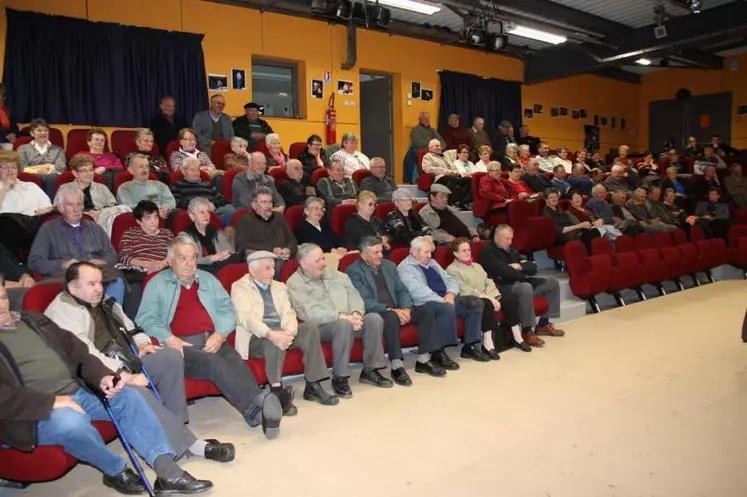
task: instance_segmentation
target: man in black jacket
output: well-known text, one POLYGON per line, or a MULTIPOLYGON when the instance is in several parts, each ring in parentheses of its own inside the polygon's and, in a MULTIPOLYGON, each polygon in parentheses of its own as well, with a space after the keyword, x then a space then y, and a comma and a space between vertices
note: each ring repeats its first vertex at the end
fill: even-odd
POLYGON ((98 396, 106 397, 126 438, 141 457, 155 470, 157 477, 154 486, 156 492, 193 494, 212 488, 212 482, 197 480, 179 468, 173 459, 176 455, 155 414, 137 391, 127 385, 134 384, 132 375, 125 373, 115 374, 88 352, 88 348, 72 334, 60 328, 45 316, 35 313, 11 314, 5 288, 0 284, 0 440, 16 449, 30 452, 40 445, 59 445, 70 455, 101 470, 105 485, 125 494, 143 493, 145 489, 137 474, 128 467, 126 461, 106 447, 92 421, 110 421, 109 416, 98 396))
POLYGON ((495 230, 493 241, 482 249, 480 262, 490 278, 497 280, 502 294, 509 294, 518 301, 523 340, 533 346, 541 346, 545 342, 537 335, 554 336, 563 336, 566 332, 555 327, 550 321, 550 317, 558 318, 560 314, 560 298, 559 285, 556 279, 534 277, 538 271, 536 265, 511 247, 513 236, 513 229, 507 225, 498 225, 495 230), (541 316, 535 327, 534 296, 543 297, 549 304, 548 311, 541 316))
POLYGON ((179 132, 182 129, 191 127, 189 123, 183 116, 176 114, 176 103, 174 97, 168 95, 163 97, 160 103, 160 113, 153 118, 148 127, 153 132, 154 140, 158 148, 161 155, 168 161, 167 152, 167 148, 170 142, 176 140, 179 132))
POLYGON ((254 149, 255 142, 264 141, 267 135, 273 133, 271 126, 264 120, 259 118, 260 114, 260 105, 256 103, 252 102, 244 105, 245 115, 237 118, 232 123, 235 135, 243 138, 248 141, 250 151, 254 149))
POLYGON ((543 192, 547 189, 553 187, 551 180, 544 174, 540 171, 537 159, 533 157, 528 160, 525 169, 526 173, 521 176, 521 180, 525 182, 533 191, 539 193, 543 192))

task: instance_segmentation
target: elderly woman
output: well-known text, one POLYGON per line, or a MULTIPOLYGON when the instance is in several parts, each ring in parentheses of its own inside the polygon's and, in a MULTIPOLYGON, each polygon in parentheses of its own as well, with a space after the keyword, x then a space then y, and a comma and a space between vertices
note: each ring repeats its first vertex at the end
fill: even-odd
POLYGON ((197 149, 197 135, 196 131, 190 128, 184 128, 178 132, 179 149, 171 154, 169 160, 170 166, 172 171, 177 171, 182 169, 184 160, 188 157, 194 157, 198 159, 201 165, 200 169, 209 173, 213 177, 216 173, 216 169, 209 156, 204 152, 197 149))
POLYGON ((113 152, 105 152, 106 140, 106 132, 100 128, 93 128, 88 131, 86 139, 89 151, 81 153, 86 153, 92 157, 96 166, 95 171, 98 174, 110 173, 113 178, 113 172, 118 172, 125 169, 118 157, 113 152))
POLYGON ((470 151, 470 147, 467 145, 460 145, 457 149, 456 159, 453 163, 454 166, 460 174, 464 177, 468 177, 472 175, 476 170, 475 166, 469 159, 470 151))
POLYGON ((344 167, 344 176, 348 178, 352 177, 353 172, 360 169, 369 169, 370 161, 366 155, 357 150, 358 142, 358 136, 351 132, 345 132, 342 137, 342 148, 333 154, 330 160, 337 160, 341 161, 344 167))
POLYGON ((248 167, 250 159, 250 153, 248 150, 248 141, 241 137, 236 136, 230 141, 231 152, 224 155, 224 169, 229 170, 238 167, 248 167))
POLYGON ((265 141, 268 151, 266 155, 268 169, 275 167, 284 167, 286 162, 288 159, 287 155, 283 152, 281 142, 280 135, 276 133, 271 133, 265 136, 265 141))
POLYGON ((521 167, 524 168, 531 156, 531 150, 529 144, 522 144, 518 146, 518 157, 517 159, 521 167))
POLYGON ((210 223, 211 214, 216 208, 209 199, 204 197, 195 197, 190 200, 187 209, 192 224, 184 230, 197 242, 198 247, 197 262, 199 268, 215 275, 225 265, 235 262, 240 262, 241 256, 235 254, 234 244, 228 238, 232 236, 233 228, 229 227, 221 230, 210 223))
MULTIPOLYGON (((507 204, 514 200, 511 191, 510 187, 501 176, 501 162, 493 161, 488 164, 488 173, 479 179, 479 197, 487 199, 491 202, 486 215, 506 211, 507 204)), ((515 168, 520 168, 519 164, 512 166, 515 168)))
POLYGON ((117 203, 116 199, 109 189, 103 184, 94 181, 94 171, 95 167, 93 158, 88 155, 82 154, 77 154, 70 160, 69 167, 75 179, 71 182, 60 186, 57 195, 65 194, 66 190, 77 189, 83 191, 84 201, 84 213, 98 222, 100 212, 105 208, 116 205, 117 203))
POLYGON ((519 323, 518 308, 518 300, 505 301, 511 297, 503 298, 494 281, 490 279, 482 266, 473 260, 471 249, 470 240, 460 236, 449 244, 450 248, 454 256, 454 261, 446 269, 447 273, 454 277, 459 284, 460 295, 473 296, 481 299, 484 305, 484 310, 482 314, 482 328, 483 332, 482 351, 494 360, 500 359, 498 352, 510 348, 514 344, 524 352, 531 352, 532 347, 523 340, 519 323), (504 334, 501 327, 496 320, 495 312, 502 310, 511 330, 511 334, 504 334))
POLYGON ((359 193, 356 205, 357 212, 348 217, 345 227, 346 244, 353 249, 357 249, 362 239, 367 236, 374 236, 382 239, 384 250, 387 251, 391 248, 384 224, 381 221, 375 214, 377 203, 377 197, 373 192, 367 191, 363 191, 359 193))
MULTIPOLYGON (((124 162, 124 167, 129 168, 130 160, 137 154, 145 155, 148 159, 150 171, 156 174, 159 180, 169 185, 169 178, 170 170, 168 165, 162 156, 153 152, 154 140, 154 134, 149 128, 140 128, 135 131, 135 142, 137 149, 126 156, 124 162)), ((165 155, 166 150, 158 151, 165 155)))
POLYGON ((475 172, 487 172, 489 163, 491 162, 491 158, 493 150, 490 146, 484 145, 478 149, 478 153, 479 159, 475 164, 475 172))
POLYGON ((317 135, 310 135, 307 140, 307 147, 299 154, 298 159, 302 163, 305 174, 311 175, 316 168, 329 166, 329 159, 327 156, 326 151, 323 147, 322 138, 317 135))
POLYGON ((413 208, 413 201, 412 196, 409 190, 403 188, 399 188, 393 192, 392 199, 396 207, 386 216, 385 223, 385 227, 392 244, 401 245, 409 245, 412 240, 417 237, 427 235, 431 235, 432 230, 413 208))
POLYGON ((344 244, 343 240, 333 231, 325 221, 325 203, 321 198, 312 196, 307 198, 304 204, 304 220, 297 228, 294 234, 297 240, 299 245, 306 243, 312 243, 317 245, 322 248, 323 252, 336 254, 339 258, 343 257, 348 251, 344 244))
POLYGON ((34 119, 30 124, 30 134, 33 139, 30 143, 19 146, 18 151, 20 164, 22 172, 31 173, 41 179, 43 188, 49 197, 53 196, 57 175, 65 171, 66 165, 65 154, 61 147, 53 144, 49 141, 49 127, 45 119, 34 119))
POLYGON ((504 171, 508 171, 515 165, 521 166, 521 163, 519 162, 518 147, 515 143, 508 143, 505 148, 505 153, 501 160, 502 168, 504 171))
POLYGON ((556 244, 561 245, 569 241, 578 240, 582 242, 586 248, 588 253, 591 254, 591 239, 601 236, 600 229, 604 224, 604 221, 600 219, 593 224, 589 221, 581 221, 574 215, 568 212, 564 212, 559 209, 560 194, 557 189, 552 188, 543 193, 546 201, 546 205, 542 212, 543 216, 553 219, 557 235, 556 244))
MULTIPOLYGON (((435 248, 432 237, 422 236, 412 240, 410 247, 410 255, 398 265, 398 274, 410 293, 415 306, 433 303, 445 303, 453 306, 454 316, 464 318, 464 328, 465 332, 463 345, 460 356, 480 362, 489 362, 492 358, 482 350, 483 337, 482 324, 483 302, 477 297, 460 294, 460 286, 456 279, 442 268, 431 256, 435 248)), ((446 369, 459 369, 457 365, 442 351, 432 354, 432 360, 446 369)), ((454 319, 454 337, 456 337, 456 319, 454 319)))

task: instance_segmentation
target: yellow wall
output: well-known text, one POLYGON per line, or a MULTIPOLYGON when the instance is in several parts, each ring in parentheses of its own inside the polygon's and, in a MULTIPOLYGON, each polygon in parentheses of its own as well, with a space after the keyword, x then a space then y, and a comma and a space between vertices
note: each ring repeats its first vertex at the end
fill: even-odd
POLYGON ((723 92, 732 92, 733 98, 731 141, 731 145, 739 149, 747 149, 747 116, 737 116, 737 106, 747 105, 747 53, 740 56, 730 58, 725 61, 725 69, 718 71, 687 69, 671 69, 664 71, 660 71, 644 75, 640 101, 640 134, 647 143, 649 132, 649 104, 654 101, 672 99, 679 88, 687 88, 695 95, 723 92), (737 71, 731 70, 731 62, 734 58, 738 61, 739 67, 737 71))

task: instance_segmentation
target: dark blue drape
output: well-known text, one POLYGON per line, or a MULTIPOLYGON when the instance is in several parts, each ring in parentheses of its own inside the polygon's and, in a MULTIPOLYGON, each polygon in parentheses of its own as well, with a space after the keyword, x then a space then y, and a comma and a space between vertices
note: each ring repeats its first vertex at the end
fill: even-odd
POLYGON ((3 80, 7 86, 9 102, 17 122, 28 122, 35 117, 43 117, 51 123, 130 127, 145 126, 157 112, 160 98, 168 93, 176 98, 179 113, 190 120, 194 113, 207 108, 207 87, 202 42, 203 35, 136 27, 6 9, 7 31, 3 80))
POLYGON ((518 137, 518 129, 521 125, 522 113, 522 83, 491 78, 485 78, 476 75, 447 71, 440 71, 441 90, 439 118, 439 129, 445 129, 447 125, 448 115, 456 113, 460 115, 461 126, 471 127, 474 118, 482 116, 485 120, 485 130, 490 134, 497 129, 499 123, 503 120, 509 120, 514 126, 518 137))

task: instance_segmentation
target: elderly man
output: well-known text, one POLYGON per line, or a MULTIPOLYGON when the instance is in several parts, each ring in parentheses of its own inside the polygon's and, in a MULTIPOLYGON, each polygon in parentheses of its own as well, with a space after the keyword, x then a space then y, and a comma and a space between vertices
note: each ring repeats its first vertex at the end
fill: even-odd
POLYGON ((274 280, 276 255, 266 251, 257 251, 247 257, 248 273, 232 285, 231 298, 237 313, 236 348, 244 359, 251 357, 261 357, 265 359, 265 370, 272 392, 282 400, 284 416, 292 416, 298 413, 293 403, 293 388, 282 386, 282 373, 287 351, 293 349, 300 349, 303 354, 304 374, 306 382, 304 398, 327 406, 336 405, 339 399, 325 390, 321 383, 329 377, 321 345, 319 327, 313 322, 298 323, 297 316, 291 305, 287 287, 284 283, 274 280))
POLYGON ((252 102, 244 105, 244 109, 245 115, 235 119, 232 124, 235 135, 245 139, 248 142, 250 151, 256 142, 260 141, 264 141, 267 135, 273 133, 271 126, 264 120, 260 118, 260 105, 256 103, 252 102))
POLYGON ((131 158, 128 169, 133 179, 122 184, 116 192, 118 203, 134 208, 141 200, 150 200, 157 204, 159 208, 159 216, 164 219, 168 216, 169 212, 173 210, 176 206, 176 201, 168 186, 159 181, 149 179, 149 175, 150 169, 148 157, 142 154, 138 154, 131 158))
POLYGON ((637 188, 634 192, 632 197, 626 204, 627 210, 631 213, 638 223, 645 231, 650 232, 664 231, 669 232, 674 231, 678 226, 665 223, 661 218, 652 216, 650 211, 650 207, 647 201, 647 191, 643 188, 637 188))
POLYGON ((391 201, 393 192, 397 189, 397 185, 393 179, 386 176, 386 164, 383 158, 375 157, 370 160, 370 170, 372 174, 363 179, 360 185, 360 191, 370 191, 374 193, 379 201, 391 201))
POLYGON ((500 159, 503 155, 508 144, 515 144, 516 140, 514 136, 514 131, 513 124, 507 120, 503 120, 499 124, 498 128, 491 141, 492 147, 496 152, 496 159, 500 159))
POLYGON ((216 214, 224 225, 230 225, 232 216, 235 211, 235 209, 222 194, 218 192, 214 185, 208 181, 203 181, 201 177, 200 162, 196 157, 188 157, 182 164, 182 173, 183 177, 172 185, 171 189, 177 208, 186 210, 191 200, 198 197, 207 199, 214 205, 216 214))
POLYGON ((709 145, 704 148, 703 153, 695 159, 693 166, 693 173, 696 175, 704 175, 707 167, 712 166, 720 170, 727 169, 727 164, 719 155, 715 153, 713 146, 709 145))
POLYGON ((302 163, 297 159, 290 159, 286 162, 285 169, 287 177, 277 185, 277 190, 282 197, 287 207, 295 205, 303 205, 307 197, 306 189, 307 185, 304 179, 304 171, 302 163))
POLYGON ((649 189, 648 198, 646 202, 646 206, 651 217, 656 218, 667 224, 682 228, 689 231, 689 226, 679 214, 673 210, 662 201, 662 189, 658 186, 653 186, 649 189))
POLYGON ((282 406, 277 396, 270 392, 261 390, 249 368, 235 349, 225 342, 228 335, 233 332, 236 324, 236 316, 229 296, 214 276, 197 268, 198 247, 193 238, 186 233, 181 233, 171 240, 168 253, 169 267, 152 278, 145 288, 142 301, 135 321, 148 336, 157 339, 162 346, 173 348, 184 357, 184 377, 211 381, 234 407, 240 412, 250 427, 261 426, 267 438, 272 439, 278 437, 282 411, 282 406))
POLYGON ((266 174, 266 156, 261 152, 254 152, 250 154, 249 166, 245 173, 237 174, 234 178, 232 186, 233 196, 233 204, 236 209, 245 208, 249 208, 252 200, 252 193, 259 187, 267 187, 272 191, 273 203, 273 211, 283 213, 285 209, 285 202, 283 198, 277 190, 274 179, 270 175, 266 174))
POLYGON ((433 230, 433 235, 435 242, 442 243, 453 241, 457 237, 463 237, 470 238, 475 240, 479 239, 478 235, 475 229, 469 226, 466 220, 458 210, 448 205, 451 192, 446 186, 435 183, 430 188, 428 205, 422 208, 419 213, 422 218, 433 230))
POLYGON ((224 96, 220 94, 211 96, 209 109, 195 114, 193 119, 192 128, 197 132, 197 139, 201 150, 210 156, 212 144, 217 140, 226 140, 230 141, 234 136, 234 129, 229 115, 223 112, 225 105, 225 100, 224 96))
POLYGON ((317 183, 316 188, 318 194, 324 201, 328 207, 327 211, 329 216, 334 207, 341 204, 348 205, 355 204, 357 200, 358 190, 351 178, 344 177, 344 165, 339 159, 332 159, 328 169, 329 177, 320 179, 317 183))
POLYGON ((429 142, 428 147, 429 152, 423 156, 422 163, 423 172, 435 175, 435 183, 446 186, 452 192, 456 192, 451 199, 452 204, 464 206, 464 204, 471 200, 471 195, 470 178, 467 176, 463 177, 455 165, 444 156, 440 142, 434 139, 429 142))
POLYGON ((418 150, 428 148, 430 141, 435 139, 439 141, 441 147, 445 147, 446 143, 443 138, 439 135, 438 131, 430 126, 430 116, 428 112, 419 112, 418 119, 419 123, 413 127, 410 134, 411 144, 413 146, 418 150))
POLYGON ((611 169, 610 175, 604 182, 605 187, 610 191, 620 190, 629 193, 630 186, 625 176, 625 167, 619 164, 613 166, 611 169))
POLYGON ((530 131, 528 126, 525 125, 520 127, 520 135, 517 141, 517 144, 522 145, 527 145, 529 148, 531 154, 537 155, 540 143, 540 139, 536 137, 531 136, 530 131))
POLYGON ((469 130, 460 126, 460 116, 457 114, 450 114, 447 121, 448 127, 442 132, 442 136, 446 144, 445 147, 447 150, 456 149, 461 145, 465 145, 471 148, 472 146, 472 136, 469 130))
POLYGON ((150 171, 157 175, 159 180, 168 184, 171 170, 166 161, 160 154, 166 154, 166 149, 156 154, 153 148, 155 140, 153 132, 147 128, 135 129, 135 138, 136 150, 127 154, 123 161, 125 167, 129 168, 131 159, 139 154, 145 155, 149 161, 150 171))
POLYGON ((355 335, 361 336, 363 343, 363 367, 359 381, 379 387, 389 388, 393 386, 392 380, 383 376, 379 371, 387 366, 382 343, 384 321, 379 314, 365 312, 364 302, 347 275, 335 270, 327 269, 324 254, 321 248, 315 244, 307 243, 300 246, 298 252, 299 269, 289 278, 287 283, 293 307, 304 322, 314 321, 319 327, 321 339, 332 343, 333 355, 333 371, 332 386, 337 395, 343 398, 351 398, 352 394, 348 379, 350 375, 350 355, 355 335))
POLYGON ((586 169, 583 163, 576 163, 573 167, 572 174, 566 177, 565 181, 569 184, 572 190, 577 190, 587 197, 591 197, 591 192, 594 184, 590 177, 586 173, 586 169))
POLYGON ((346 272, 363 299, 366 313, 379 313, 384 319, 384 336, 394 382, 402 386, 412 386, 412 381, 404 367, 400 333, 401 327, 410 324, 416 325, 418 330, 418 354, 415 371, 437 377, 445 376, 446 372, 442 367, 431 360, 433 354, 439 354, 444 346, 456 343, 454 307, 442 302, 430 302, 416 306, 407 288, 399 276, 396 264, 383 258, 383 241, 377 237, 365 237, 360 244, 360 257, 347 268, 346 272))
POLYGON ((432 361, 448 371, 460 368, 457 364, 449 358, 443 347, 455 344, 456 318, 464 318, 465 333, 460 356, 482 362, 490 362, 490 358, 482 349, 482 315, 485 305, 478 297, 459 296, 460 290, 458 281, 441 267, 431 256, 435 248, 431 237, 423 236, 412 240, 410 247, 410 255, 398 265, 398 274, 411 294, 414 305, 425 305, 429 303, 444 303, 453 307, 453 314, 449 313, 443 316, 442 331, 442 349, 432 354, 432 361))
POLYGON ((72 334, 38 313, 24 312, 19 316, 9 311, 5 288, 0 284, 0 346, 3 350, 3 359, 0 363, 0 440, 18 450, 29 451, 40 446, 56 445, 72 456, 91 465, 103 473, 102 484, 121 493, 134 495, 144 493, 145 487, 137 473, 130 469, 124 459, 107 448, 91 421, 110 421, 110 416, 98 396, 106 398, 124 434, 135 450, 155 471, 157 478, 152 488, 160 495, 176 493, 191 494, 202 492, 213 486, 211 482, 194 478, 178 466, 174 460, 177 455, 157 417, 142 395, 129 386, 137 384, 137 379, 126 372, 115 373, 94 356, 84 344, 72 334))
POLYGON ((474 162, 479 159, 479 151, 482 146, 491 146, 490 136, 488 134, 485 130, 485 121, 481 116, 474 119, 472 128, 469 130, 471 138, 471 145, 470 160, 474 162))
POLYGON ((543 173, 552 173, 555 166, 557 162, 549 155, 550 147, 548 143, 543 141, 539 143, 538 149, 538 153, 536 159, 538 164, 539 170, 543 173))
POLYGON ((727 239, 729 231, 734 221, 730 217, 727 203, 720 202, 720 196, 721 192, 719 188, 714 187, 709 190, 707 201, 697 203, 694 215, 696 220, 703 228, 708 238, 718 238, 727 239))
POLYGON ((747 178, 743 177, 742 165, 735 163, 730 166, 730 175, 724 178, 723 183, 724 189, 731 201, 735 204, 738 209, 743 209, 747 208, 747 178))
POLYGON ((241 216, 236 226, 236 236, 235 245, 238 253, 248 255, 252 252, 260 250, 272 252, 278 257, 276 265, 276 277, 279 277, 282 264, 296 254, 297 242, 283 215, 273 212, 273 193, 268 187, 259 187, 254 191, 251 206, 251 211, 241 216))
POLYGON ((0 150, 0 213, 17 213, 29 216, 39 215, 51 211, 53 207, 48 196, 36 183, 20 181, 18 177, 19 167, 19 155, 13 151, 0 150))
POLYGON ((693 195, 696 201, 706 201, 708 197, 708 193, 711 188, 721 188, 722 185, 717 173, 717 166, 710 164, 705 167, 703 176, 698 178, 694 178, 693 185, 693 195))
POLYGON ((150 339, 129 320, 121 306, 103 294, 102 277, 101 271, 95 266, 85 262, 71 264, 65 275, 65 287, 43 313, 62 329, 69 330, 88 347, 89 353, 97 358, 112 371, 125 371, 133 376, 134 382, 160 420, 169 440, 175 448, 178 458, 187 453, 227 463, 235 457, 233 444, 222 444, 213 440, 209 442, 199 439, 184 425, 188 420, 184 379, 184 365, 182 356, 171 348, 161 349, 151 344, 150 339), (157 387, 163 404, 148 390, 143 387, 157 387), (131 350, 130 343, 137 347, 137 354, 131 350), (150 386, 146 371, 155 384, 150 386))
POLYGON ((533 157, 528 159, 525 168, 525 173, 520 178, 532 191, 540 193, 552 187, 552 180, 540 171, 540 166, 539 157, 533 157))
POLYGON ((615 222, 614 226, 624 233, 630 236, 634 236, 642 232, 652 232, 661 231, 661 228, 649 226, 647 223, 640 223, 627 207, 628 193, 622 190, 614 190, 611 194, 611 206, 615 222))
POLYGON ((188 128, 189 124, 185 118, 176 113, 176 103, 174 97, 167 95, 162 98, 159 107, 159 113, 153 118, 148 127, 153 133, 156 144, 161 154, 165 154, 169 143, 177 139, 177 135, 181 129, 188 128))
POLYGON ((566 332, 557 328, 549 321, 560 316, 560 293, 558 281, 551 277, 544 278, 536 277, 537 268, 534 263, 511 247, 513 238, 513 229, 507 225, 498 225, 495 230, 493 240, 482 249, 480 260, 489 277, 499 282, 501 294, 509 294, 518 301, 519 319, 522 329, 522 337, 530 346, 542 346, 545 342, 537 335, 556 336, 563 336, 566 332), (534 296, 543 297, 549 303, 547 312, 541 316, 535 327, 534 296))
POLYGON ((83 193, 79 190, 66 190, 56 197, 57 207, 61 214, 59 218, 42 225, 35 238, 29 255, 28 266, 32 271, 38 272, 45 276, 60 277, 72 263, 83 261, 91 263, 102 268, 107 285, 106 294, 112 296, 121 304, 124 299, 125 285, 120 273, 112 268, 117 262, 118 256, 106 233, 100 225, 83 217, 83 193))

